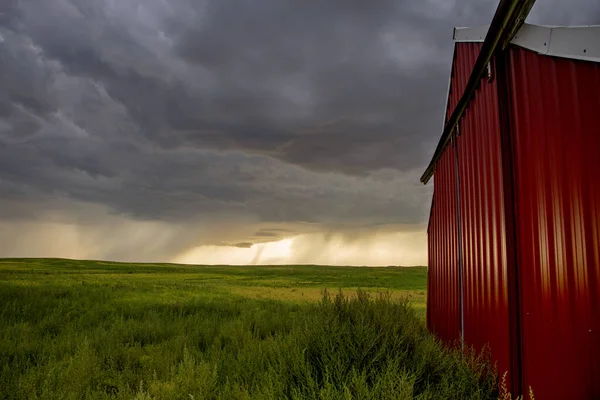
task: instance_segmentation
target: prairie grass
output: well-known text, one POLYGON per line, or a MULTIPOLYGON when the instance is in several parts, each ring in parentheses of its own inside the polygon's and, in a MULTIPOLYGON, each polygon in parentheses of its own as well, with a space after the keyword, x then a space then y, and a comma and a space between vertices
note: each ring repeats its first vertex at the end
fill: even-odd
POLYGON ((211 267, 144 264, 125 264, 63 260, 0 260, 0 399, 375 399, 488 399, 495 395, 496 380, 494 372, 484 358, 446 350, 426 330, 422 319, 405 294, 424 302, 425 269, 362 269, 326 267, 211 267), (311 298, 303 299, 294 296, 301 290, 311 298), (343 289, 332 296, 326 288, 343 289))

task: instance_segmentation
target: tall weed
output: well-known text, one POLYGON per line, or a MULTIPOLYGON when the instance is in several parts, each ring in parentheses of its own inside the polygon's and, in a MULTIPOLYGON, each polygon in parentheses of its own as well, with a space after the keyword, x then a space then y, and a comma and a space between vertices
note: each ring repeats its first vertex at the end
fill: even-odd
POLYGON ((321 399, 491 399, 496 391, 496 376, 485 359, 475 354, 448 350, 429 334, 407 300, 395 300, 387 293, 373 297, 362 291, 351 297, 340 292, 334 295, 325 291, 320 302, 303 304, 229 297, 166 301, 162 299, 121 302, 118 290, 107 286, 92 285, 16 287, 0 284, 0 398, 9 399, 321 399))

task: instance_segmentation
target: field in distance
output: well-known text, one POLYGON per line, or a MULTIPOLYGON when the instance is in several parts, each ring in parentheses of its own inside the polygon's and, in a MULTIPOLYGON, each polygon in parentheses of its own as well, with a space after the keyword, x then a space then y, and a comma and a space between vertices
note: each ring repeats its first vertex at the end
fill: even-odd
POLYGON ((372 268, 305 266, 195 266, 168 264, 140 264, 54 259, 0 259, 0 399, 299 399, 310 398, 333 399, 488 398, 493 394, 496 379, 487 363, 444 349, 425 329, 426 268, 372 268))
POLYGON ((318 301, 324 289, 335 292, 342 289, 345 294, 352 295, 359 288, 372 293, 389 291, 393 298, 407 297, 418 314, 424 318, 426 303, 426 267, 349 267, 304 265, 296 266, 206 266, 173 264, 121 263, 101 261, 86 261, 59 259, 0 259, 0 282, 18 286, 59 287, 85 286, 105 289, 121 302, 134 301, 139 302, 159 300, 165 304, 196 299, 226 297, 279 300, 293 302, 318 301))

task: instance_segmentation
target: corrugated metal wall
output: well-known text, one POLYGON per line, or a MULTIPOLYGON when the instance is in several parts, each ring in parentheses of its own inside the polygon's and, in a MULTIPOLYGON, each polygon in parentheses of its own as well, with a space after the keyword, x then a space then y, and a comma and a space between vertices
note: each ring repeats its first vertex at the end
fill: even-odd
MULTIPOLYGON (((454 345, 460 338, 460 290, 458 263, 458 224, 456 181, 456 166, 454 148, 450 146, 446 150, 436 167, 434 179, 434 195, 428 231, 428 294, 427 321, 429 329, 433 332, 448 345, 454 345)), ((467 84, 470 72, 475 62, 481 47, 481 43, 462 43, 456 45, 454 55, 446 114, 446 119, 451 114, 467 84)))
MULTIPOLYGON (((507 266, 500 142, 500 130, 498 110, 496 80, 482 84, 460 124, 460 135, 457 139, 460 189, 461 239, 463 263, 465 343, 480 350, 488 344, 501 372, 509 371, 508 315, 506 279, 507 266)), ((453 312, 445 316, 445 305, 450 301, 453 306, 459 306, 460 296, 458 278, 458 266, 454 267, 448 264, 458 264, 457 245, 456 176, 454 147, 449 145, 435 171, 433 212, 429 230, 429 291, 432 303, 427 307, 430 312, 428 322, 434 332, 445 339, 437 327, 439 319, 452 318, 454 322, 461 315, 453 312), (438 309, 434 301, 438 291, 443 291, 445 295, 438 309)), ((446 116, 451 114, 463 92, 480 49, 482 43, 457 43, 456 47, 446 116)))
POLYGON ((507 260, 502 163, 497 81, 484 79, 459 126, 458 144, 460 185, 460 212, 461 216, 464 282, 464 337, 467 344, 479 349, 489 345, 493 359, 497 361, 500 375, 510 370, 508 294, 507 287, 507 260))
POLYGON ((515 48, 510 50, 514 124, 513 143, 516 198, 517 252, 521 293, 523 380, 525 387, 532 385, 537 399, 600 399, 600 113, 600 64, 541 56, 527 50, 515 48))
MULTIPOLYGON (((447 343, 455 343, 460 329, 459 246, 463 254, 464 314, 465 342, 478 348, 489 345, 500 372, 522 369, 520 379, 525 390, 531 385, 538 399, 600 398, 600 64, 554 58, 510 47, 509 64, 508 101, 498 103, 507 96, 498 93, 498 81, 483 81, 460 123, 460 136, 446 150, 436 168, 434 179, 434 197, 429 229, 429 259, 428 327, 447 343), (455 149, 458 157, 461 238, 459 238, 455 149), (518 293, 520 302, 510 312, 508 293, 518 293), (516 279, 509 288, 509 271, 516 271, 516 279), (516 252, 515 259, 510 256, 508 246, 516 252)), ((480 48, 478 43, 457 43, 446 115, 452 112, 468 78, 480 48)))
POLYGON ((471 71, 475 63, 482 45, 482 43, 456 43, 452 68, 450 86, 448 96, 448 100, 446 112, 446 121, 447 121, 457 104, 465 89, 471 73, 471 71))
POLYGON ((442 157, 439 162, 436 170, 433 202, 430 219, 428 237, 428 254, 429 258, 428 277, 428 295, 427 316, 428 328, 447 344, 454 345, 460 337, 460 319, 459 298, 457 224, 456 190, 455 179, 456 173, 453 149, 449 148, 442 157))

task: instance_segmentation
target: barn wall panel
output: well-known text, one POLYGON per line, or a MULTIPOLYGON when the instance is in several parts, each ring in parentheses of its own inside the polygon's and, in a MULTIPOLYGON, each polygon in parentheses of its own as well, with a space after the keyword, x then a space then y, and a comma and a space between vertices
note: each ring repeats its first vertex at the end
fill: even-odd
POLYGON ((523 377, 525 387, 531 386, 539 399, 600 399, 600 253, 600 65, 595 63, 542 56, 524 49, 511 48, 511 82, 514 126, 513 143, 516 198, 516 225, 521 306, 523 377))
MULTIPOLYGON (((454 148, 448 147, 437 165, 434 180, 434 193, 428 233, 428 294, 427 321, 429 329, 449 345, 455 345, 460 338, 460 301, 458 259, 458 223, 456 188, 456 170, 454 148)), ((461 43, 456 45, 454 55, 446 114, 450 115, 463 92, 480 49, 482 43, 461 43)))
POLYGON ((460 99, 466 87, 473 67, 477 59, 482 43, 456 43, 455 48, 448 99, 446 113, 446 121, 449 118, 460 99))
POLYGON ((434 184, 434 196, 430 220, 428 236, 428 294, 427 317, 429 329, 447 344, 454 345, 460 336, 460 323, 457 240, 456 186, 454 157, 452 149, 444 153, 437 166, 434 184))
MULTIPOLYGON (((433 332, 448 342, 459 338, 460 326, 460 294, 458 250, 460 245, 463 256, 463 266, 465 343, 480 350, 488 346, 500 370, 508 372, 510 363, 506 274, 507 265, 502 178, 500 131, 496 82, 483 83, 461 121, 460 134, 457 140, 460 189, 461 241, 458 237, 456 186, 456 165, 454 144, 448 146, 436 169, 434 180, 434 199, 430 222, 428 247, 430 271, 429 284, 428 324, 433 332)), ((447 115, 451 114, 465 87, 481 47, 481 43, 456 43, 448 103, 447 115)))
POLYGON ((509 316, 507 280, 507 261, 505 213, 498 94, 496 81, 483 80, 460 123, 458 143, 460 186, 460 204, 462 235, 464 286, 465 342, 479 350, 488 345, 493 359, 497 362, 499 373, 510 372, 509 316))

